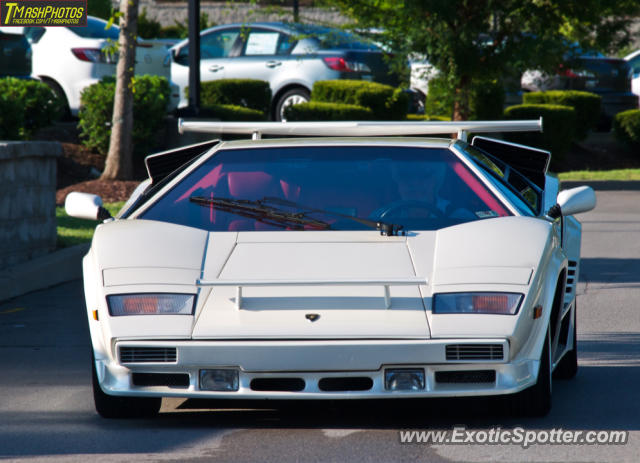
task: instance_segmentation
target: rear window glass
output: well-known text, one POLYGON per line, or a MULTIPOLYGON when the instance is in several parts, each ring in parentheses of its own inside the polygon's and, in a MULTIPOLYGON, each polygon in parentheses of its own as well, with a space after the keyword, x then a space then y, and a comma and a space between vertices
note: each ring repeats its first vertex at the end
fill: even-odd
POLYGON ((470 221, 510 215, 507 209, 467 167, 450 150, 443 148, 404 148, 384 146, 363 147, 345 146, 317 147, 310 146, 303 148, 271 148, 222 150, 199 166, 148 209, 140 214, 140 218, 170 222, 212 231, 283 230, 315 230, 319 229, 360 230, 372 228, 355 219, 390 222, 402 226, 406 229, 432 230, 470 221))
POLYGON ((308 38, 318 43, 320 49, 341 49, 377 51, 380 48, 366 38, 350 32, 335 28, 304 25, 306 26, 299 26, 293 36, 298 40, 308 38))

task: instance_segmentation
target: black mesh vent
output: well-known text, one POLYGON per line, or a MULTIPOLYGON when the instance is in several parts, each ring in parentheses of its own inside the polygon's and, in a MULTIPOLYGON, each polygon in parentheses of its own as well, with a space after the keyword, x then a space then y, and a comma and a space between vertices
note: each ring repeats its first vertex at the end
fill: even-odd
POLYGON ((302 391, 305 387, 305 381, 300 378, 256 378, 251 381, 250 386, 253 391, 282 391, 295 392, 302 391))
POLYGON ((435 380, 439 383, 494 383, 496 378, 496 374, 495 370, 475 370, 473 371, 439 371, 435 373, 435 380))
POLYGON ((363 391, 371 389, 373 386, 373 380, 368 377, 335 377, 331 378, 323 378, 320 380, 318 385, 320 390, 329 392, 350 391, 363 391))
POLYGON ((177 359, 177 349, 174 347, 128 347, 122 346, 119 348, 120 356, 120 362, 124 364, 129 363, 175 363, 177 359))
POLYGON ((471 361, 475 360, 479 361, 484 360, 503 360, 504 356, 503 348, 503 344, 455 344, 446 346, 446 360, 454 361, 459 360, 471 361))
POLYGON ((189 384, 189 374, 177 374, 155 373, 132 373, 132 381, 134 386, 144 387, 153 386, 163 386, 173 388, 188 388, 189 384))

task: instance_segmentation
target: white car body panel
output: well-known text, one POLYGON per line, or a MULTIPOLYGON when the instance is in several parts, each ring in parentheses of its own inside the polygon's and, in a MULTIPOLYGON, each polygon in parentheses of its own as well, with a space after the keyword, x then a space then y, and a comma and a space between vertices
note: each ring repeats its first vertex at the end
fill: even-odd
MULTIPOLYGON (((140 187, 133 195, 147 202, 130 214, 124 214, 97 227, 91 249, 83 261, 87 307, 97 377, 102 390, 109 395, 133 397, 171 397, 319 399, 490 395, 515 393, 536 384, 548 326, 575 331, 575 286, 578 280, 581 226, 574 217, 525 216, 489 181, 485 172, 463 155, 462 146, 441 140, 382 139, 375 144, 450 149, 510 211, 511 216, 472 221, 431 231, 411 230, 404 236, 382 236, 377 230, 271 231, 211 231, 140 218, 151 204, 185 178, 215 152, 237 148, 294 146, 300 141, 268 140, 217 145, 147 198, 140 187), (192 315, 110 315, 107 298, 116 294, 175 293, 197 296, 192 315), (434 313, 434 296, 443 293, 508 293, 522 295, 516 315, 465 313, 434 313), (387 391, 384 372, 390 368, 415 368, 425 371, 424 390, 387 391), (239 388, 233 392, 202 390, 198 379, 201 369, 232 369, 238 372, 239 388), (136 386, 132 378, 136 374, 186 374, 188 386, 136 386), (319 385, 326 378, 370 377, 372 384, 367 390, 328 391, 319 385), (494 382, 438 382, 438 373, 471 371, 495 371, 494 382), (293 391, 255 389, 251 381, 270 378, 304 379, 304 389, 293 391), (173 360, 126 360, 122 351, 173 350, 173 360), (465 349, 485 351, 480 357, 464 356, 465 349), (561 306, 554 305, 554 295, 562 294, 561 306)), ((542 200, 545 212, 557 201, 558 181, 549 176, 542 200)), ((369 145, 371 140, 307 140, 309 146, 369 145)), ((572 339, 561 341, 554 337, 553 368, 573 346, 572 339)))
POLYGON ((631 91, 636 95, 640 96, 640 50, 636 50, 623 58, 628 62, 632 68, 632 72, 633 72, 631 85, 632 85, 631 91))
MULTIPOLYGON (((71 48, 80 48, 103 49, 109 46, 107 39, 97 39, 80 37, 67 27, 45 27, 46 31, 40 40, 31 44, 33 52, 32 65, 32 74, 38 78, 52 80, 61 87, 64 92, 72 114, 77 116, 80 106, 81 92, 87 87, 98 82, 104 77, 115 76, 116 64, 84 61, 77 58, 72 52, 71 48)), ((135 71, 136 75, 151 74, 165 77, 170 81, 170 70, 167 47, 163 44, 140 40, 140 44, 145 44, 136 48, 136 64, 135 71)), ((176 108, 178 97, 178 86, 170 82, 172 90, 172 99, 170 108, 176 108)))

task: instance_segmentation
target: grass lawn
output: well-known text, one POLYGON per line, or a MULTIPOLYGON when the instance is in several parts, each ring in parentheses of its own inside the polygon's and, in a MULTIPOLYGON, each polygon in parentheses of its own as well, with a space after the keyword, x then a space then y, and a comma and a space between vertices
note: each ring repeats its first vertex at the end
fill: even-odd
MULTIPOLYGON (((95 228, 99 222, 74 218, 67 215, 63 207, 56 207, 57 229, 57 247, 61 248, 91 241, 95 228)), ((123 206, 125 202, 104 203, 104 207, 114 216, 123 206)))
POLYGON ((581 171, 575 171, 559 173, 558 178, 562 181, 591 181, 589 180, 598 181, 621 181, 640 180, 640 169, 615 169, 617 170, 594 171, 585 170, 581 171))

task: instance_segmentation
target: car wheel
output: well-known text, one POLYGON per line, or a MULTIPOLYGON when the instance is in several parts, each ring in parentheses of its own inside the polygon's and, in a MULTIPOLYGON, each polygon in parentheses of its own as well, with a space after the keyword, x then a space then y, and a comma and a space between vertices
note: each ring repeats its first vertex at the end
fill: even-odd
POLYGON ((511 409, 514 415, 532 417, 539 417, 546 416, 551 409, 552 397, 551 351, 549 330, 547 328, 547 333, 544 343, 544 347, 541 354, 539 370, 536 384, 510 397, 511 401, 511 409))
POLYGON ((58 98, 61 102, 62 108, 61 120, 71 120, 72 117, 68 102, 66 95, 63 90, 58 83, 50 79, 44 78, 41 80, 50 87, 53 92, 58 98))
POLYGON ((566 380, 574 378, 576 376, 578 368, 577 353, 577 301, 574 310, 574 320, 573 343, 573 348, 565 354, 556 367, 553 373, 553 378, 556 379, 566 380))
POLYGON ((94 402, 96 411, 101 417, 113 419, 124 418, 135 418, 150 417, 155 415, 159 412, 161 405, 161 398, 148 398, 128 397, 112 396, 105 393, 100 386, 97 375, 94 357, 92 353, 92 379, 94 402))
POLYGON ((310 95, 309 91, 302 87, 298 87, 290 90, 281 95, 277 103, 275 110, 274 119, 277 121, 286 121, 284 114, 285 109, 290 106, 310 101, 310 95))

